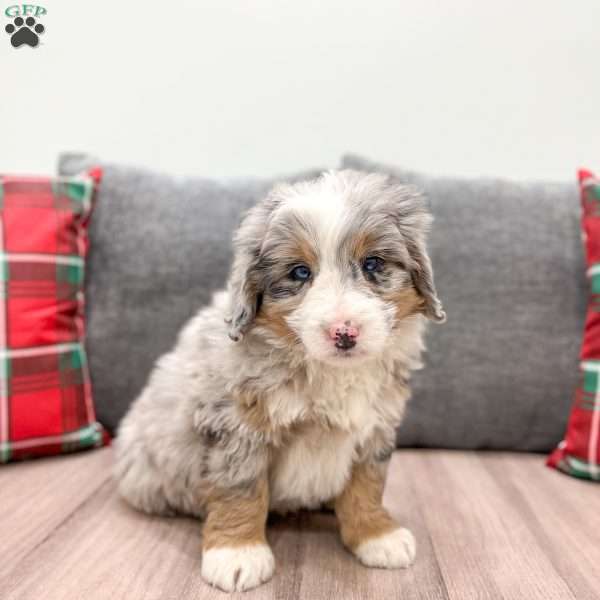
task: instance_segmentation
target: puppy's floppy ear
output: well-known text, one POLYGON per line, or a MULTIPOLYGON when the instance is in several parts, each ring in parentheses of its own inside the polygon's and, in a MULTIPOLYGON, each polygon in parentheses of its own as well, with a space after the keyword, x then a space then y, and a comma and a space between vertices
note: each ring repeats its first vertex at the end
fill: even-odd
POLYGON ((430 319, 442 324, 446 319, 446 314, 437 295, 434 282, 431 261, 426 250, 426 237, 429 232, 433 218, 427 209, 425 199, 415 188, 392 182, 391 183, 396 196, 397 224, 406 245, 410 258, 410 262, 408 266, 415 288, 424 301, 423 313, 430 319))
POLYGON ((426 251, 424 243, 417 242, 408 246, 409 253, 414 262, 411 274, 415 288, 424 300, 424 314, 432 320, 438 323, 443 323, 446 319, 446 314, 439 299, 435 288, 431 263, 430 259, 426 251))
POLYGON ((246 214, 234 237, 233 243, 234 249, 234 258, 228 285, 230 296, 230 313, 227 319, 229 326, 229 337, 237 342, 251 326, 261 304, 263 291, 260 259, 262 247, 271 214, 279 202, 276 198, 269 196, 246 214))

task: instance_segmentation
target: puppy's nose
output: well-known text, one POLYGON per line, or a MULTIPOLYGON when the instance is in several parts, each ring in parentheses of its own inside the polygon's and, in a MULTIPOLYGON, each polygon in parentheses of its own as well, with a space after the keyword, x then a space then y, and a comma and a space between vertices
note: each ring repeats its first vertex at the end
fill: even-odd
POLYGON ((331 325, 329 329, 329 336, 335 343, 336 348, 343 350, 348 350, 356 346, 358 335, 359 337, 359 328, 352 321, 348 320, 343 322, 338 322, 331 325))

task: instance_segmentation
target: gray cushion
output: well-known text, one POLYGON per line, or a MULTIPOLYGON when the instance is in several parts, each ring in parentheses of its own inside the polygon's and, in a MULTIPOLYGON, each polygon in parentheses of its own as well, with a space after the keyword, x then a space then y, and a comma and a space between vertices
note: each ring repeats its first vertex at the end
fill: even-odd
MULTIPOLYGON (((224 284, 231 259, 231 236, 243 212, 268 191, 275 181, 259 179, 218 180, 197 178, 175 178, 140 169, 101 163, 86 155, 64 154, 59 161, 60 174, 73 174, 92 165, 101 164, 104 173, 90 228, 90 253, 86 280, 87 300, 87 344, 95 401, 99 420, 112 431, 142 387, 156 358, 172 347, 180 327, 201 306, 209 301, 212 293, 224 284)), ((320 171, 315 170, 288 179, 316 176, 320 171)))
POLYGON ((429 327, 424 370, 414 375, 414 393, 398 438, 401 446, 437 446, 453 448, 480 448, 546 451, 554 447, 563 434, 578 372, 577 363, 586 306, 586 290, 579 218, 579 203, 575 183, 520 183, 488 179, 467 180, 428 176, 374 163, 356 156, 345 156, 343 167, 389 173, 417 186, 427 193, 435 219, 430 244, 436 285, 448 315, 447 324, 429 327))

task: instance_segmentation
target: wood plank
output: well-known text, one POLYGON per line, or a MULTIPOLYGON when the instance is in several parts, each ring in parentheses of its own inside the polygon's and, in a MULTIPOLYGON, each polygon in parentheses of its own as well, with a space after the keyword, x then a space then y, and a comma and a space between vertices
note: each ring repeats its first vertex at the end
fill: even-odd
POLYGON ((401 524, 411 529, 417 540, 417 560, 410 569, 394 570, 372 569, 364 567, 349 553, 343 549, 332 521, 330 535, 324 536, 316 518, 300 532, 307 545, 307 557, 301 569, 304 574, 301 581, 299 598, 321 598, 326 599, 335 598, 352 599, 377 598, 411 600, 447 600, 447 596, 423 515, 423 506, 411 485, 399 453, 395 453, 391 462, 384 498, 384 504, 401 524))
POLYGON ((51 598, 55 599, 106 598, 182 598, 193 583, 193 575, 198 571, 197 556, 199 549, 199 524, 185 519, 162 519, 147 517, 129 509, 116 496, 113 482, 108 480, 96 494, 67 520, 33 552, 27 555, 4 583, 4 599, 51 598))
POLYGON ((422 451, 401 452, 400 459, 407 462, 406 469, 424 509, 424 516, 449 597, 457 600, 484 599, 571 600, 575 597, 528 526, 527 518, 513 501, 511 490, 506 488, 506 474, 500 469, 492 476, 484 465, 487 458, 476 452, 422 451))
MULTIPOLYGON (((585 600, 597 598, 600 557, 599 486, 569 479, 545 468, 540 456, 526 455, 417 450, 403 450, 394 454, 384 501, 394 515, 415 533, 418 543, 417 561, 412 569, 397 571, 364 569, 341 545, 332 513, 306 513, 272 520, 268 534, 278 564, 274 579, 258 590, 232 596, 252 600, 399 598, 410 600, 467 600, 472 599, 585 600)), ((110 449, 67 458, 19 465, 0 473, 0 501, 3 507, 0 529, 12 552, 13 538, 23 550, 18 560, 9 557, 10 569, 0 562, 6 576, 1 582, 3 600, 28 600, 37 597, 67 600, 121 599, 152 600, 198 598, 223 600, 231 597, 206 585, 200 578, 200 523, 190 518, 165 519, 148 517, 132 510, 118 499, 110 475, 110 449)))
MULTIPOLYGON (((60 598, 66 600, 115 599, 222 598, 229 597, 205 585, 200 576, 200 523, 190 519, 163 519, 144 516, 130 509, 116 497, 113 482, 107 482, 99 491, 17 566, 3 586, 3 599, 8 600, 29 600, 35 597, 60 598)), ((258 589, 238 596, 250 600, 307 598, 313 600, 337 597, 351 600, 368 597, 439 600, 447 599, 429 542, 418 499, 410 496, 412 492, 395 474, 386 493, 391 495, 391 511, 413 528, 421 545, 421 557, 413 569, 398 571, 371 570, 360 565, 341 545, 333 514, 304 512, 288 517, 275 519, 268 533, 277 561, 277 573, 272 581, 258 589)))
POLYGON ((2 542, 0 546, 0 584, 4 578, 24 556, 47 538, 55 528, 102 486, 110 476, 111 451, 107 448, 74 454, 0 466, 0 534, 2 542))
POLYGON ((495 477, 503 480, 506 492, 510 494, 513 504, 525 518, 532 533, 551 561, 555 569, 567 583, 573 594, 579 600, 597 600, 600 596, 600 487, 597 483, 579 480, 544 467, 545 456, 492 455, 485 458, 485 466, 495 477))

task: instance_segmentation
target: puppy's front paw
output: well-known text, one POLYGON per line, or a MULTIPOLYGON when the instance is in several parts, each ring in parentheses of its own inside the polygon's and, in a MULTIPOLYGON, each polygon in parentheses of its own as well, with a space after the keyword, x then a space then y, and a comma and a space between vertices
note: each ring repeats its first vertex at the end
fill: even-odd
POLYGON ((370 539, 362 543, 356 548, 355 553, 359 560, 365 565, 370 567, 389 568, 402 568, 407 567, 413 563, 416 552, 416 542, 414 536, 408 529, 402 528, 398 528, 388 533, 378 537, 370 539))
POLYGON ((212 548, 203 552, 201 574, 206 582, 228 592, 249 590, 272 578, 274 570, 274 558, 271 550, 267 544, 254 544, 245 546, 212 548))

